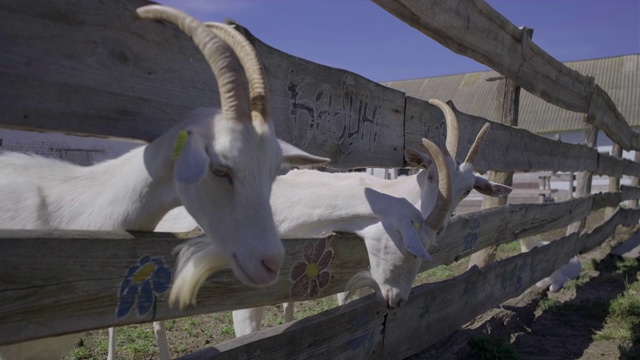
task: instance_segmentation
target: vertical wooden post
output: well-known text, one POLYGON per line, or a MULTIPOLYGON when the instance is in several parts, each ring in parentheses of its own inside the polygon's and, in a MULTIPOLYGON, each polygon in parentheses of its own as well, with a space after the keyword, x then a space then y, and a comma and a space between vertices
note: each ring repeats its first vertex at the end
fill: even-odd
MULTIPOLYGON (((589 171, 578 172, 576 190, 576 197, 588 195, 591 193, 592 177, 592 172, 589 171)), ((584 144, 589 147, 593 148, 597 146, 597 141, 598 129, 592 125, 588 124, 584 133, 584 144)), ((566 233, 568 235, 583 230, 586 223, 586 218, 583 219, 568 226, 566 233)))
MULTIPOLYGON (((631 177, 631 186, 639 187, 640 185, 640 177, 636 176, 632 176, 634 177, 631 177)), ((629 200, 629 207, 634 209, 638 207, 639 203, 638 199, 632 199, 634 200, 629 200)), ((640 162, 640 151, 635 151, 634 160, 636 163, 640 162)))
MULTIPOLYGON (((620 177, 609 176, 609 187, 608 192, 617 192, 620 188, 620 177)), ((618 158, 622 158, 622 149, 620 145, 614 142, 611 152, 611 156, 618 158)), ((607 207, 605 210, 605 220, 610 218, 618 207, 619 206, 613 207, 607 207)))
MULTIPOLYGON (((496 111, 501 122, 508 125, 514 126, 518 125, 520 87, 511 80, 507 78, 502 78, 497 87, 497 92, 496 111)), ((475 265, 482 267, 496 260, 497 245, 480 250, 470 256, 469 268, 475 265)), ((513 181, 513 171, 504 172, 494 171, 490 171, 487 178, 491 181, 507 185, 512 187, 513 181)), ((497 198, 489 197, 484 197, 482 202, 481 209, 491 208, 507 204, 507 196, 497 198)))

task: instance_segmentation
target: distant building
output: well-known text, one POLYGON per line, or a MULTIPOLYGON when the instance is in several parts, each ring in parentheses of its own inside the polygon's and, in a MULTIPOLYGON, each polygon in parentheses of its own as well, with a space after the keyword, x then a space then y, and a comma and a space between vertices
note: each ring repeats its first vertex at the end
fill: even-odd
MULTIPOLYGON (((406 93, 409 96, 424 100, 435 98, 445 101, 452 100, 460 111, 494 121, 499 121, 494 111, 497 83, 486 80, 501 75, 494 71, 478 72, 409 80, 387 82, 382 84, 406 93)), ((636 129, 640 128, 640 54, 629 55, 595 59, 566 62, 564 64, 582 74, 594 77, 597 84, 608 93, 620 112, 631 126, 636 129)), ((562 141, 572 143, 583 143, 584 114, 569 111, 553 105, 522 89, 520 97, 519 118, 519 127, 550 138, 560 135, 562 141)), ((601 131, 598 136, 598 146, 600 151, 610 151, 612 143, 601 131)))

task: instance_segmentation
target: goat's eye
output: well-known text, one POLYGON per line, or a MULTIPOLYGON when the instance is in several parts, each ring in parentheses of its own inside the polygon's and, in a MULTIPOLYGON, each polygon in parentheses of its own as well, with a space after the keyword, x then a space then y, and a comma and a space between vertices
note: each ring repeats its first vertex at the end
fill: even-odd
POLYGON ((231 175, 229 169, 225 168, 211 166, 211 172, 216 176, 221 178, 225 178, 230 184, 233 184, 233 180, 231 175))

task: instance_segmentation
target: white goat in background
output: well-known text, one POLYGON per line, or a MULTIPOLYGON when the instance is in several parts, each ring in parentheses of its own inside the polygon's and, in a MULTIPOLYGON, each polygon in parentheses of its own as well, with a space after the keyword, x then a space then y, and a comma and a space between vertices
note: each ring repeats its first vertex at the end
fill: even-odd
MULTIPOLYGON (((424 200, 429 201, 427 218, 410 202, 406 199, 379 192, 350 180, 350 174, 334 174, 308 170, 294 170, 284 175, 278 176, 273 184, 271 202, 276 225, 283 238, 316 238, 325 237, 336 231, 355 233, 363 238, 369 255, 371 270, 357 274, 350 282, 349 291, 364 286, 373 286, 383 305, 389 308, 396 308, 406 301, 414 278, 420 265, 420 259, 430 260, 426 248, 435 240, 436 232, 449 215, 451 184, 444 155, 436 145, 426 139, 425 146, 429 154, 425 154, 409 149, 404 154, 417 166, 428 169, 421 180, 425 183, 424 200)), ((213 249, 203 238, 189 240, 179 248, 178 271, 172 290, 183 295, 176 299, 180 307, 195 303, 195 295, 206 278, 212 273, 203 264, 208 263, 207 256, 213 249)), ((261 317, 261 308, 242 310, 238 314, 250 313, 250 318, 261 317)), ((186 223, 181 230, 190 228, 193 224, 186 223)))
MULTIPOLYGON (((423 170, 415 175, 392 180, 386 180, 362 173, 345 173, 331 174, 308 170, 293 171, 278 177, 274 183, 271 202, 277 227, 282 238, 311 238, 324 237, 335 231, 353 232, 364 238, 371 264, 370 275, 361 274, 350 282, 348 289, 350 293, 358 287, 369 285, 376 289, 380 299, 388 308, 394 308, 406 301, 421 262, 414 255, 427 259, 429 254, 420 254, 420 249, 412 249, 413 256, 404 249, 412 243, 408 237, 398 238, 397 228, 392 231, 385 227, 369 225, 375 218, 372 203, 361 195, 365 192, 390 195, 389 199, 405 198, 415 207, 421 209, 422 216, 432 220, 426 228, 428 241, 434 241, 436 230, 445 227, 454 208, 474 188, 485 195, 502 196, 511 192, 511 188, 490 182, 473 174, 473 162, 488 131, 488 123, 479 133, 464 162, 459 167, 454 159, 458 144, 458 124, 454 113, 444 102, 432 100, 445 114, 447 129, 447 148, 444 155, 428 139, 423 139, 423 145, 432 156, 408 149, 405 155, 408 162, 423 170), (434 158, 444 156, 447 169, 433 166, 434 158), (450 176, 452 184, 446 185, 450 176)), ((262 311, 261 307, 250 309, 233 311, 235 329, 237 337, 259 329, 262 311)), ((206 244, 194 240, 183 245, 178 263, 180 268, 197 268, 197 263, 203 261, 197 258, 206 253, 206 244)), ((174 286, 187 289, 182 305, 192 303, 198 288, 211 272, 201 271, 196 277, 192 269, 186 273, 193 285, 185 286, 179 273, 174 286)), ((291 321, 293 316, 292 305, 286 307, 285 321, 291 321)))
MULTIPOLYGON (((546 288, 552 292, 557 292, 562 289, 565 283, 571 280, 578 278, 582 269, 580 260, 578 256, 574 256, 570 261, 555 271, 549 276, 537 282, 536 285, 539 288, 546 288)), ((547 245, 549 242, 540 240, 536 237, 531 237, 519 240, 521 248, 521 252, 528 252, 534 248, 547 245)))
MULTIPOLYGON (((253 49, 244 47, 249 42, 229 27, 226 35, 237 40, 229 43, 233 50, 196 20, 181 12, 167 7, 153 5, 138 8, 140 18, 170 21, 176 24, 193 39, 212 68, 221 96, 221 109, 199 109, 148 145, 133 150, 119 158, 87 167, 78 166, 57 160, 16 153, 0 153, 0 229, 21 229, 153 230, 162 217, 172 208, 183 205, 207 235, 207 242, 214 250, 211 260, 216 268, 230 267, 241 282, 254 286, 265 286, 276 281, 285 252, 275 227, 269 202, 271 186, 283 159, 283 151, 276 138, 273 123, 268 120, 265 81, 263 71, 253 49), (245 74, 249 84, 249 92, 244 79, 245 74), (250 218, 252 227, 245 226, 250 218)), ((0 347, 0 359, 19 359, 58 358, 74 344, 80 334, 69 334, 61 336, 24 342, 0 347)), ((327 159, 312 156, 290 146, 285 146, 284 158, 295 164, 325 163, 327 159)), ((162 349, 161 354, 164 358, 170 355, 162 349)))

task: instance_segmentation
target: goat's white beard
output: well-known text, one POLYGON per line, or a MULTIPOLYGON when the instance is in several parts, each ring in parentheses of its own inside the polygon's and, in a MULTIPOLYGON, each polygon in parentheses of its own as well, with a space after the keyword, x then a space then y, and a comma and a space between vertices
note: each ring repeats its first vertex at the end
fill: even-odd
POLYGON ((344 304, 346 304, 349 300, 355 293, 359 289, 366 287, 369 287, 373 289, 378 297, 382 297, 382 293, 380 287, 373 277, 369 270, 365 270, 357 273, 350 278, 346 286, 346 295, 344 299, 344 304))
POLYGON ((178 253, 177 264, 177 274, 170 293, 169 302, 171 306, 177 305, 181 309, 189 305, 196 305, 196 298, 199 290, 209 276, 220 270, 231 267, 226 259, 216 248, 214 243, 208 238, 202 236, 191 239, 180 245, 175 249, 174 253, 178 253))

